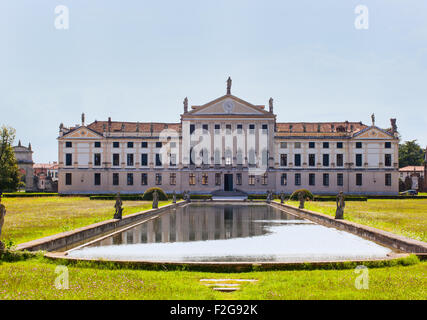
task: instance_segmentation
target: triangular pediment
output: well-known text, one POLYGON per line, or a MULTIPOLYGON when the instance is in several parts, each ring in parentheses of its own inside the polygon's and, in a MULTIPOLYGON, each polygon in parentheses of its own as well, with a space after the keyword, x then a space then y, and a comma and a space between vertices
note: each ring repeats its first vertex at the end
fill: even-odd
POLYGON ((357 139, 393 139, 394 137, 393 135, 386 131, 375 126, 371 126, 355 134, 354 138, 357 139))
POLYGON ((199 106, 192 106, 192 110, 188 114, 195 115, 261 115, 270 115, 272 114, 264 110, 264 106, 257 106, 243 100, 232 95, 225 95, 206 104, 199 106))
POLYGON ((81 126, 81 127, 75 129, 70 132, 65 134, 62 138, 73 139, 86 139, 103 138, 103 136, 85 126, 81 126))

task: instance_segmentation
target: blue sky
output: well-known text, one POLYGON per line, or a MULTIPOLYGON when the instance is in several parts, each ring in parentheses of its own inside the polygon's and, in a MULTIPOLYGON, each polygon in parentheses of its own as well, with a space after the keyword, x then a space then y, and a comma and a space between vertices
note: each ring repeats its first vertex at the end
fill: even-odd
POLYGON ((427 142, 427 1, 412 0, 320 1, 217 0, 213 1, 138 1, 58 0, 52 1, 10 0, 0 2, 0 123, 17 128, 17 138, 24 144, 32 143, 35 162, 48 162, 57 160, 57 139, 59 123, 69 126, 79 123, 81 113, 85 112, 87 121, 112 119, 116 121, 136 121, 179 122, 184 97, 188 96, 189 104, 200 105, 225 94, 227 76, 233 79, 232 94, 255 104, 267 104, 270 97, 274 98, 278 121, 362 121, 370 124, 370 114, 375 112, 378 127, 389 127, 389 119, 395 116, 403 140, 417 139, 424 147, 427 142), (69 30, 58 30, 54 28, 55 15, 54 10, 57 5, 66 5, 69 9, 69 30), (353 24, 356 18, 355 7, 361 3, 369 8, 369 30, 357 30, 353 24))

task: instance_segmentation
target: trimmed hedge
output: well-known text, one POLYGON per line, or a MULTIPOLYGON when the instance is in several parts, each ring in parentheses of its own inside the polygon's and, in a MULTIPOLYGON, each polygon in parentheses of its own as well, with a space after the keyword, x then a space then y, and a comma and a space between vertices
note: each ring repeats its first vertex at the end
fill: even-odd
POLYGON ((31 193, 18 192, 14 193, 4 193, 3 192, 2 197, 12 198, 25 197, 48 197, 57 196, 60 194, 56 193, 45 193, 41 192, 35 193, 31 193))
MULTIPOLYGON (((120 196, 121 200, 134 201, 140 201, 142 200, 142 196, 141 195, 129 194, 120 194, 120 196)), ((116 194, 111 194, 113 195, 99 195, 89 196, 90 200, 116 200, 116 194)))
POLYGON ((297 189, 299 190, 295 190, 290 197, 291 200, 296 200, 296 201, 300 200, 298 198, 299 193, 301 192, 305 193, 305 198, 311 200, 313 200, 314 196, 313 195, 309 190, 305 189, 297 189))
POLYGON ((153 195, 154 191, 157 191, 158 195, 158 199, 159 201, 163 201, 168 200, 168 196, 166 194, 161 188, 157 187, 153 187, 148 189, 143 193, 142 200, 148 201, 152 201, 153 199, 153 195))
POLYGON ((211 200, 212 198, 212 196, 207 194, 192 194, 194 195, 190 195, 190 199, 199 200, 211 200))
MULTIPOLYGON (((327 196, 314 196, 313 200, 316 201, 330 201, 335 202, 336 200, 336 196, 331 196, 325 195, 327 196)), ((367 197, 363 196, 348 196, 344 195, 345 202, 346 201, 366 201, 368 200, 367 197)))

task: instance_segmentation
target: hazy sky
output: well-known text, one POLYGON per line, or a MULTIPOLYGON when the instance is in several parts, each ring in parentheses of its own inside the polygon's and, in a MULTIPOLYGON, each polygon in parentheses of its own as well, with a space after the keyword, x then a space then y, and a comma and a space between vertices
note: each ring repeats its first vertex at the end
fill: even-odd
POLYGON ((427 1, 413 0, 320 1, 216 0, 173 1, 41 0, 1 0, 0 5, 0 123, 17 128, 17 138, 24 144, 32 143, 35 162, 48 162, 57 160, 57 140, 59 123, 70 126, 80 122, 81 113, 85 112, 87 121, 112 119, 116 121, 165 122, 179 122, 184 97, 188 96, 189 104, 200 105, 225 94, 227 76, 233 79, 232 94, 255 104, 267 104, 270 97, 274 98, 278 121, 362 121, 369 124, 371 113, 375 112, 378 127, 390 127, 389 119, 395 116, 403 140, 417 139, 424 147, 427 142, 427 1), (55 8, 58 4, 69 7, 69 30, 55 29, 55 8), (369 29, 355 29, 355 7, 361 3, 369 8, 369 29))

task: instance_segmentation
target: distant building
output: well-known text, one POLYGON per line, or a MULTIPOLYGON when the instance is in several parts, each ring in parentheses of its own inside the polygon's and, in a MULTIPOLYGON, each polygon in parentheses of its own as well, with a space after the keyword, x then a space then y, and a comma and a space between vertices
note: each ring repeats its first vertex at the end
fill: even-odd
POLYGON ((422 187, 419 184, 419 180, 422 179, 424 180, 425 174, 425 167, 423 166, 405 166, 407 167, 400 168, 399 171, 399 176, 402 181, 406 181, 408 177, 412 180, 412 184, 411 189, 416 190, 417 190, 422 187))
POLYGON ((34 164, 33 169, 34 167, 34 175, 36 176, 37 186, 37 190, 42 191, 57 192, 58 170, 58 165, 56 161, 52 163, 44 164, 42 163, 38 164, 34 164))
POLYGON ((33 165, 34 163, 32 157, 33 152, 31 149, 31 144, 29 143, 28 147, 22 146, 20 140, 17 146, 13 147, 16 159, 17 159, 18 165, 22 175, 22 179, 25 183, 26 187, 25 188, 26 191, 34 191, 35 187, 34 186, 34 176, 33 165))
POLYGON ((427 177, 426 179, 427 175, 427 148, 426 146, 425 154, 424 171, 423 189, 422 191, 427 192, 427 177))

